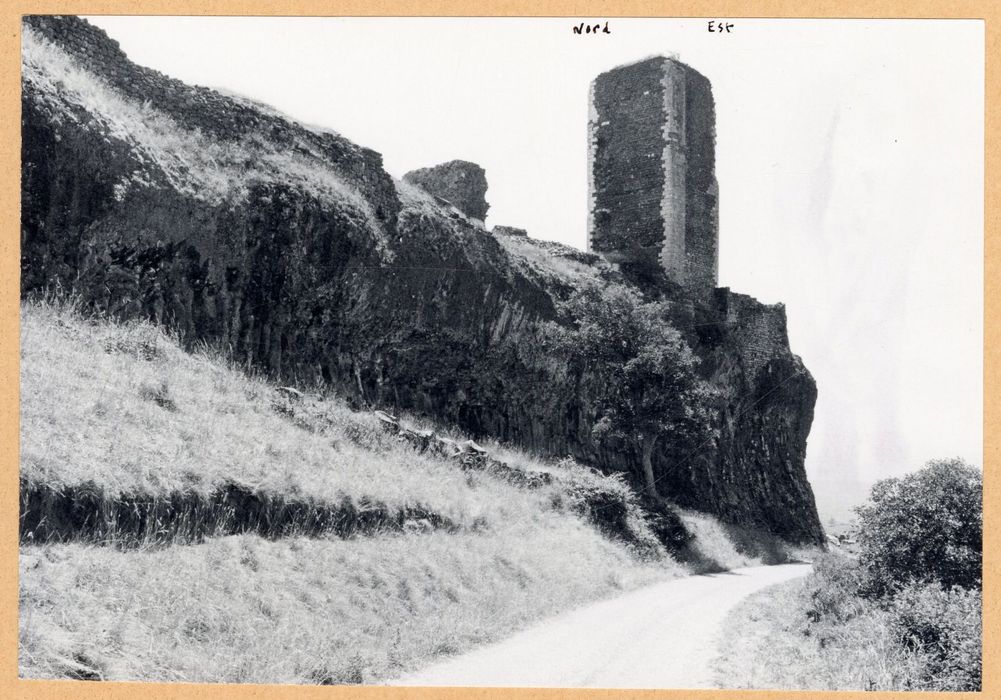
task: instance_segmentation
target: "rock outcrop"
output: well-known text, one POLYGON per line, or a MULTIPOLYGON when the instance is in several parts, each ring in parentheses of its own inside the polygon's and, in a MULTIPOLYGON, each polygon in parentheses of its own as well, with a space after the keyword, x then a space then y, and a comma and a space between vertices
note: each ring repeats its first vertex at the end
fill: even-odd
POLYGON ((435 166, 411 171, 404 175, 404 180, 420 187, 429 193, 450 203, 465 215, 481 222, 485 220, 489 205, 486 201, 487 182, 484 169, 475 163, 461 160, 455 160, 435 166))
POLYGON ((514 236, 527 237, 529 233, 524 229, 510 226, 496 225, 490 231, 495 234, 514 236))
MULTIPOLYGON (((545 346, 541 325, 556 319, 559 303, 581 281, 609 285, 630 284, 621 273, 594 254, 561 255, 551 269, 540 269, 556 245, 519 237, 493 237, 407 182, 395 182, 383 171, 379 155, 330 132, 317 132, 249 101, 186 85, 131 64, 103 32, 76 18, 28 17, 24 24, 22 120, 22 295, 54 289, 71 290, 92 307, 122 317, 148 317, 170 326, 187 342, 208 342, 225 348, 236 358, 291 384, 324 382, 360 406, 407 410, 453 423, 474 437, 488 436, 554 456, 571 455, 604 471, 636 475, 640 456, 628 445, 596 445, 590 434, 605 387, 601 375, 576 373, 545 346)), ((678 325, 701 360, 701 372, 718 390, 718 437, 693 455, 654 455, 664 494, 683 506, 706 511, 742 528, 761 528, 796 542, 824 542, 802 461, 816 393, 812 378, 788 346, 783 310, 722 290, 678 325)), ((473 182, 470 194, 448 199, 472 218, 485 216, 484 185, 473 182)))

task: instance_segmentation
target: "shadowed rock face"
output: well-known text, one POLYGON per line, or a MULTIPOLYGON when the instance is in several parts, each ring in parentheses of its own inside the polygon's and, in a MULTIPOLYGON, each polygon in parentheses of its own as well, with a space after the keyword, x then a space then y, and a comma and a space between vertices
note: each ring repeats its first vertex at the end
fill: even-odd
MULTIPOLYGON (((590 434, 607 387, 601 375, 577 372, 546 349, 537 324, 556 317, 557 304, 580 279, 543 274, 504 248, 499 240, 404 185, 396 185, 381 167, 381 156, 334 134, 314 132, 266 109, 184 84, 131 64, 104 33, 74 18, 27 18, 28 41, 49 40, 66 52, 74 65, 99 75, 115 96, 144 106, 143 124, 123 121, 124 107, 110 108, 107 96, 93 104, 53 87, 54 60, 25 66, 22 103, 22 295, 58 287, 76 293, 90 306, 120 317, 149 317, 174 328, 186 342, 204 341, 226 347, 238 359, 288 383, 323 381, 360 406, 407 410, 450 422, 476 437, 492 436, 557 458, 570 454, 603 470, 638 475, 639 456, 630 445, 595 445, 590 434), (141 129, 159 123, 170 129, 153 145, 143 142, 141 129), (252 168, 263 157, 286 169, 280 178, 252 168), (222 147, 209 162, 197 160, 197 149, 222 147), (171 153, 156 152, 155 145, 170 141, 171 153), (213 182, 227 187, 208 197, 213 182)), ((654 455, 663 493, 681 505, 709 512, 742 528, 758 527, 799 542, 821 542, 823 537, 803 463, 816 392, 812 378, 787 345, 784 310, 721 289, 680 328, 702 361, 701 372, 718 390, 718 438, 693 455, 654 455)), ((578 262, 604 284, 628 284, 621 276, 582 252, 578 262)), ((523 238, 518 245, 537 247, 542 258, 547 245, 523 238)))
POLYGON ((405 180, 422 188, 429 193, 446 200, 466 215, 482 222, 486 217, 489 206, 485 199, 487 182, 484 169, 477 164, 461 160, 455 160, 432 167, 415 170, 404 175, 405 180))

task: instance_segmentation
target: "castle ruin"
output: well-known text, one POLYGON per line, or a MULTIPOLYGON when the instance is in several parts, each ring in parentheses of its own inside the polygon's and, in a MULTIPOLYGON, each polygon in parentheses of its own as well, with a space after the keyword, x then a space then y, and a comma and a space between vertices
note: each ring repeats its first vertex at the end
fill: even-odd
POLYGON ((462 160, 453 160, 431 167, 418 169, 405 174, 403 179, 454 206, 465 215, 473 219, 482 227, 489 207, 485 197, 487 189, 487 182, 484 169, 475 163, 462 160))
POLYGON ((718 281, 718 236, 717 185, 714 171, 715 151, 715 111, 709 79, 674 58, 654 57, 613 69, 598 76, 591 84, 589 124, 589 211, 588 251, 597 252, 642 280, 659 277, 661 272, 696 302, 709 303, 718 281))

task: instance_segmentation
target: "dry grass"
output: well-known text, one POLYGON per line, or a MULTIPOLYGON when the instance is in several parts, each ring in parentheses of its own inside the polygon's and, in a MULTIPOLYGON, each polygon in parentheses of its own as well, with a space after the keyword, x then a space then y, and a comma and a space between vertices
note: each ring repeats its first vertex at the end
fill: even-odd
POLYGON ((793 545, 770 533, 753 527, 725 525, 708 514, 678 508, 674 509, 692 539, 687 550, 687 561, 694 570, 705 572, 721 571, 750 566, 771 565, 794 562, 811 562, 822 553, 817 547, 793 545))
POLYGON ((87 321, 64 307, 28 302, 22 306, 21 401, 21 476, 24 481, 57 490, 94 483, 109 496, 139 494, 166 497, 173 493, 209 494, 231 483, 254 491, 324 502, 369 500, 395 509, 419 503, 463 526, 525 520, 540 510, 541 495, 521 491, 496 480, 484 479, 471 488, 466 474, 443 461, 424 456, 385 435, 373 415, 352 412, 337 400, 306 397, 293 406, 277 387, 221 363, 206 354, 187 354, 159 330, 145 323, 119 324, 87 321))
POLYGON ((585 254, 560 244, 518 236, 497 234, 494 236, 519 267, 530 274, 538 275, 576 287, 589 280, 596 280, 602 268, 608 267, 606 262, 598 260, 593 264, 587 264, 573 258, 585 254))
MULTIPOLYGON (((197 545, 175 536, 124 542, 113 537, 32 543, 22 536, 20 591, 20 672, 27 677, 314 683, 372 681, 408 672, 437 657, 504 636, 534 620, 632 587, 688 573, 685 568, 655 549, 640 550, 594 525, 587 512, 588 497, 626 503, 625 518, 635 537, 649 537, 649 530, 629 501, 625 484, 571 464, 551 485, 522 489, 484 472, 463 471, 454 461, 420 454, 384 432, 372 416, 352 412, 336 399, 307 395, 297 398, 206 353, 187 354, 157 327, 83 318, 66 304, 22 303, 22 485, 72 493, 97 488, 114 503, 143 494, 155 505, 185 494, 208 498, 221 486, 237 484, 273 498, 321 503, 380 503, 391 509, 423 506, 455 526, 447 529, 415 528, 260 537, 256 533, 210 538, 197 545)), ((508 449, 513 468, 557 473, 560 468, 508 449)))
POLYGON ((889 623, 888 614, 875 608, 834 628, 821 630, 812 625, 806 616, 811 585, 808 579, 783 583, 746 598, 727 620, 720 657, 716 661, 716 681, 720 687, 742 689, 861 690, 908 690, 912 679, 919 676, 920 659, 901 650, 889 623))
POLYGON ((876 601, 859 597, 851 559, 840 553, 821 556, 810 576, 761 591, 742 602, 727 619, 720 656, 715 663, 717 684, 726 688, 825 690, 965 690, 979 687, 979 599, 938 591, 932 598, 939 603, 954 603, 941 609, 927 609, 899 604, 890 600, 876 601), (929 623, 946 630, 951 622, 958 622, 954 630, 965 647, 947 662, 962 659, 960 667, 944 666, 934 645, 927 648, 906 641, 902 626, 901 610, 926 616, 929 623), (957 611, 974 621, 954 619, 957 611))
MULTIPOLYGON (((357 211, 360 220, 367 222, 373 233, 378 233, 379 227, 370 203, 353 185, 334 171, 304 142, 298 144, 299 153, 284 149, 277 150, 263 138, 250 135, 239 144, 223 143, 181 125, 151 103, 139 103, 123 96, 102 79, 83 68, 58 46, 42 37, 28 26, 22 26, 22 69, 24 82, 35 89, 39 98, 53 106, 53 119, 80 121, 80 108, 87 116, 87 127, 129 144, 134 154, 163 174, 170 186, 191 197, 216 202, 243 200, 254 182, 278 182, 299 186, 320 197, 332 199, 357 211)), ((122 199, 130 188, 151 185, 140 172, 117 184, 116 193, 122 199)), ((274 114, 273 110, 262 109, 265 113, 274 114)))
POLYGON ((217 682, 342 683, 371 682, 404 674, 436 659, 505 636, 532 620, 671 575, 671 569, 641 565, 627 552, 576 520, 541 514, 534 522, 515 525, 490 534, 416 534, 337 540, 295 538, 274 542, 248 535, 215 539, 200 545, 130 552, 76 545, 51 545, 21 549, 20 669, 22 676, 41 678, 70 677, 217 682))
POLYGON ((710 516, 692 511, 677 509, 678 514, 686 529, 693 537, 689 550, 692 565, 696 570, 704 572, 720 571, 748 566, 759 566, 765 563, 763 557, 740 552, 728 535, 725 528, 716 520, 710 516))

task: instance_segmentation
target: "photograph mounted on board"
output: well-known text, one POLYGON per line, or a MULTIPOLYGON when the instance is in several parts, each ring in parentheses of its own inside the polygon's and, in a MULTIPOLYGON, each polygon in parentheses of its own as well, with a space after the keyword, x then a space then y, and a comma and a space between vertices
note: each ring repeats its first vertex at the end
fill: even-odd
POLYGON ((21 93, 19 677, 101 681, 519 687, 979 690, 981 686, 983 371, 984 24, 980 21, 54 16, 28 15, 21 24, 21 93))

